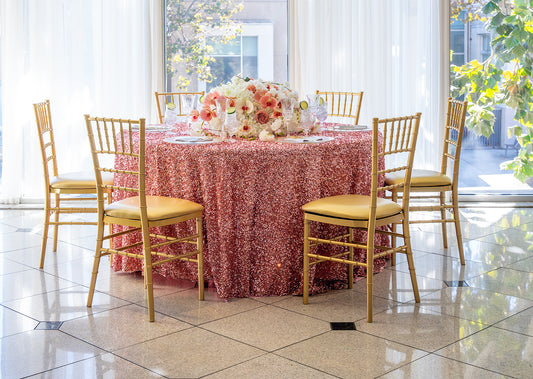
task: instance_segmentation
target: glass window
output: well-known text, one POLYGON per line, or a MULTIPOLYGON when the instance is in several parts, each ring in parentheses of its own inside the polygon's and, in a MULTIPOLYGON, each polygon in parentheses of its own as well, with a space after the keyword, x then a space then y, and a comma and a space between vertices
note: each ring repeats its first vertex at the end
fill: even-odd
MULTIPOLYGON (((207 47, 205 56, 210 58, 207 65, 213 80, 205 80, 197 74, 188 73, 190 83, 186 90, 192 91, 197 90, 209 90, 239 74, 250 77, 283 82, 288 81, 288 52, 287 33, 288 23, 288 0, 272 0, 268 1, 244 0, 242 11, 236 14, 233 18, 240 27, 240 32, 236 33, 233 39, 221 41, 217 36, 223 34, 224 30, 210 30, 204 38, 203 47, 207 47)), ((173 72, 167 72, 166 91, 177 91, 178 76, 184 74, 183 62, 178 62, 175 66, 173 72)), ((169 45, 167 40, 166 54, 176 53, 169 45)), ((173 10, 166 7, 168 13, 173 10)), ((167 35, 173 31, 167 30, 167 35)), ((184 57, 179 57, 182 61, 184 57)))

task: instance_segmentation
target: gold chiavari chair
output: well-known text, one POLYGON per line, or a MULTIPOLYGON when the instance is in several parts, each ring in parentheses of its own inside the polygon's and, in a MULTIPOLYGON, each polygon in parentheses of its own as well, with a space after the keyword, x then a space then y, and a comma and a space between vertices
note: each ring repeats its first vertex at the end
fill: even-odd
POLYGON ((333 117, 347 120, 355 125, 357 125, 359 121, 360 110, 363 96, 363 92, 335 92, 321 91, 317 90, 315 94, 322 96, 327 103, 328 113, 328 117, 332 116, 333 117))
POLYGON ((409 267, 415 302, 420 301, 411 248, 408 221, 409 198, 408 193, 414 155, 421 113, 415 115, 388 119, 373 119, 372 162, 371 196, 352 194, 333 196, 312 201, 302 206, 304 212, 303 295, 303 303, 308 304, 310 266, 327 261, 336 262, 348 265, 348 287, 353 288, 353 267, 357 266, 366 268, 367 298, 367 321, 372 323, 372 312, 373 268, 375 259, 399 252, 406 254, 409 267), (323 238, 311 235, 311 222, 335 225, 346 228, 343 234, 330 238, 323 238), (374 240, 377 233, 388 235, 394 239, 403 239, 403 245, 390 247, 376 245, 374 240), (342 252, 329 255, 323 255, 310 251, 323 243, 342 247, 342 252), (407 195, 399 202, 384 198, 385 191, 402 188, 407 195), (384 175, 391 172, 402 173, 402 179, 391 185, 381 185, 384 175), (355 239, 353 230, 362 230, 367 232, 366 241, 355 239), (354 248, 365 249, 364 260, 358 260, 354 253, 354 248), (387 226, 391 224, 402 224, 402 231, 398 233, 389 230, 387 226), (391 164, 386 168, 382 166, 384 160, 391 164))
MULTIPOLYGON (((447 223, 454 223, 461 265, 465 265, 458 204, 458 183, 460 156, 468 103, 467 101, 460 101, 448 98, 444 137, 444 143, 441 167, 440 171, 413 169, 410 190, 411 194, 424 192, 428 195, 411 195, 411 199, 437 200, 440 205, 412 205, 409 210, 413 212, 421 211, 432 212, 439 211, 440 219, 432 219, 410 220, 410 224, 425 223, 438 223, 442 224, 443 246, 447 249, 447 223), (451 204, 445 196, 451 193, 451 204), (448 170, 451 165, 452 175, 448 177, 448 170), (449 217, 446 211, 451 209, 453 211, 449 217)), ((399 179, 396 175, 392 174, 387 176, 387 184, 395 184, 399 179)), ((394 199, 400 191, 396 190, 391 193, 394 199)), ((395 263, 393 255, 393 264, 395 263)))
POLYGON ((87 306, 91 308, 101 256, 113 254, 141 259, 144 261, 144 275, 148 301, 149 319, 152 323, 155 319, 154 308, 152 270, 154 266, 177 260, 196 263, 198 268, 199 299, 204 300, 203 261, 203 241, 202 222, 203 206, 191 201, 176 198, 146 195, 145 182, 145 119, 131 120, 91 117, 86 114, 85 119, 91 148, 97 185, 98 207, 98 222, 97 241, 87 306), (178 237, 163 234, 164 227, 157 230, 153 228, 187 222, 190 220, 195 223, 194 232, 178 237), (141 233, 140 241, 129 245, 113 248, 103 248, 103 241, 130 233, 141 233), (102 175, 109 172, 131 177, 131 182, 136 184, 129 187, 117 186, 103 182, 102 175), (104 192, 109 189, 130 192, 137 195, 113 202, 106 206, 104 202, 104 192), (129 159, 136 169, 127 170, 117 169, 112 165, 108 168, 104 163, 109 156, 117 158, 129 159), (124 226, 128 229, 104 235, 105 224, 124 226), (170 251, 165 248, 173 244, 183 244, 170 251), (134 139, 134 130, 138 131, 134 139), (134 249, 143 247, 141 251, 134 249), (180 246, 184 249, 176 251, 180 246))
MULTIPOLYGON (((96 213, 96 207, 85 207, 63 206, 63 202, 79 201, 95 201, 96 187, 96 181, 93 172, 77 172, 59 173, 51 114, 50 100, 46 100, 32 105, 34 108, 43 165, 45 192, 45 217, 40 261, 39 268, 43 268, 45 258, 49 226, 53 225, 54 229, 53 236, 53 251, 57 251, 58 230, 60 225, 96 225, 96 222, 76 221, 60 221, 60 214, 92 213, 96 213), (53 206, 51 197, 54 198, 53 206)), ((112 183, 114 177, 107 175, 102 179, 107 183, 112 183)), ((106 195, 110 199, 111 193, 106 191, 106 195)))
POLYGON ((181 100, 183 95, 197 95, 201 96, 204 95, 204 90, 199 92, 155 92, 155 96, 158 114, 160 124, 163 123, 166 106, 169 103, 174 103, 177 115, 178 116, 188 116, 184 113, 185 111, 181 100))

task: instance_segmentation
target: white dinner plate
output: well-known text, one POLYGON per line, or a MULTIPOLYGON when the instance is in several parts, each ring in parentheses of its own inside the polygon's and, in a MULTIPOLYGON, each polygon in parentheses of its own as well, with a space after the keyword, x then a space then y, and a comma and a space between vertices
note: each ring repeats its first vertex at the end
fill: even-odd
POLYGON ((178 137, 173 137, 165 139, 164 141, 168 143, 179 144, 185 144, 194 145, 211 143, 215 142, 212 138, 208 137, 198 136, 176 136, 178 137))
MULTIPOLYGON (((171 130, 171 128, 164 124, 146 124, 145 127, 145 132, 163 132, 171 130)), ((134 131, 138 131, 139 129, 139 125, 132 125, 132 130, 134 131)))
POLYGON ((292 143, 297 144, 304 143, 319 143, 331 141, 335 138, 328 136, 310 136, 302 137, 304 136, 300 137, 287 137, 280 140, 280 142, 287 143, 292 143))
POLYGON ((338 124, 333 127, 334 132, 335 131, 357 131, 368 130, 368 127, 365 125, 358 125, 342 124, 338 124))

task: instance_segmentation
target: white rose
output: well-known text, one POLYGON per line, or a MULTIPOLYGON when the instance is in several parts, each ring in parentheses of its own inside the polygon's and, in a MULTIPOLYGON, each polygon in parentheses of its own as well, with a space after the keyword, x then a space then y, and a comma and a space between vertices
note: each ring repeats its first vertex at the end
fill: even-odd
POLYGON ((276 119, 272 124, 271 127, 272 131, 276 132, 277 131, 283 126, 282 121, 280 119, 276 119))
POLYGON ((275 135, 266 130, 262 130, 259 135, 259 139, 262 141, 274 141, 275 139, 275 135))

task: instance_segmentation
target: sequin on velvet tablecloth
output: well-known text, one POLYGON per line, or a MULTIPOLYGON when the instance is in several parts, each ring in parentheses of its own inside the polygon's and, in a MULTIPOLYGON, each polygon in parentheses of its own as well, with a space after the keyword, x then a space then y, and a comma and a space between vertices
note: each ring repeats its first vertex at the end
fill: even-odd
MULTIPOLYGON (((254 141, 220 142, 197 145, 173 144, 162 141, 170 135, 166 133, 146 133, 146 194, 184 198, 204 205, 204 276, 215 285, 219 298, 301 294, 302 288, 303 216, 301 206, 310 201, 327 196, 352 193, 369 195, 371 178, 371 131, 326 132, 335 139, 329 142, 309 144, 295 144, 254 141)), ((310 293, 322 292, 329 288, 341 288, 347 285, 347 270, 345 265, 327 262, 312 267, 310 293)), ((155 267, 156 272, 168 277, 197 280, 196 265, 185 262, 174 262, 155 267)), ((132 272, 142 270, 142 260, 114 255, 113 268, 118 271, 132 272)), ((337 227, 322 225, 312 225, 323 237, 335 233, 337 227)), ((191 221, 185 225, 168 227, 167 231, 179 236, 182 227, 193 232, 195 224, 191 221)), ((113 242, 116 247, 131 243, 134 237, 116 237, 113 242)), ((122 175, 117 174, 114 181, 123 186, 129 183, 122 175)), ((374 271, 380 271, 385 263, 383 259, 376 259, 374 271)), ((124 158, 115 162, 117 167, 126 168, 129 162, 124 158)), ((113 194, 115 200, 125 197, 120 191, 113 194)), ((321 247, 333 253, 337 247, 321 247)), ((364 269, 359 268, 355 275, 364 275, 364 269)), ((387 240, 379 240, 380 244, 388 244, 387 240)))

